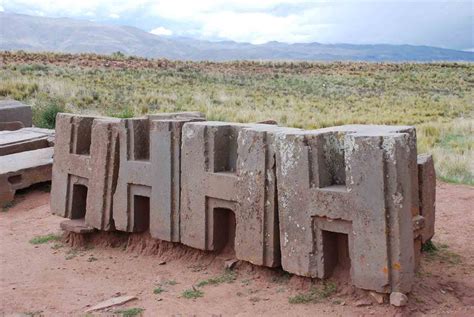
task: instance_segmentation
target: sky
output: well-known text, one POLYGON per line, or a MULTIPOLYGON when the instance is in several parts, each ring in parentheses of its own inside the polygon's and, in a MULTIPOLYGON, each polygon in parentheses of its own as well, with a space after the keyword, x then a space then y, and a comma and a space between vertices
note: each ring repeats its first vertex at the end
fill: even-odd
POLYGON ((67 17, 84 19, 109 24, 131 25, 161 36, 181 36, 207 40, 229 40, 259 44, 274 41, 290 43, 303 42, 370 44, 376 43, 426 45, 455 49, 474 50, 473 1, 459 0, 400 0, 396 1, 380 0, 257 0, 115 0, 64 0, 60 1, 44 0, 0 0, 0 11, 52 17, 67 17))

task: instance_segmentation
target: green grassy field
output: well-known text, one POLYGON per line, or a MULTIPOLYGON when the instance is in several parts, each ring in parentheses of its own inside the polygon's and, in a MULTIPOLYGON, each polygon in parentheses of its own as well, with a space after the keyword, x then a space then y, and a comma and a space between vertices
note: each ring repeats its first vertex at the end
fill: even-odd
POLYGON ((14 98, 32 105, 34 109, 34 122, 41 126, 51 126, 56 110, 124 117, 157 112, 195 110, 205 112, 209 120, 247 122, 274 119, 281 125, 311 129, 351 123, 372 124, 394 124, 413 125, 417 127, 419 152, 428 152, 434 155, 438 177, 446 181, 474 185, 474 88, 474 64, 462 63, 409 64, 333 63, 286 63, 264 62, 203 63, 154 61, 116 56, 37 54, 1 54, 0 74, 0 98, 14 98))

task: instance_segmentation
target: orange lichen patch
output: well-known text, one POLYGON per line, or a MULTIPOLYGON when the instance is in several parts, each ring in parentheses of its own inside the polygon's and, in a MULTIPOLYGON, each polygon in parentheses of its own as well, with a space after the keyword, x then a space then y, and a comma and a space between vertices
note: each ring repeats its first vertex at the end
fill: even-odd
POLYGON ((402 269, 401 268, 400 262, 399 264, 398 262, 393 264, 393 269, 398 270, 402 269))
POLYGON ((388 274, 388 267, 384 267, 383 269, 383 273, 386 274, 388 274))

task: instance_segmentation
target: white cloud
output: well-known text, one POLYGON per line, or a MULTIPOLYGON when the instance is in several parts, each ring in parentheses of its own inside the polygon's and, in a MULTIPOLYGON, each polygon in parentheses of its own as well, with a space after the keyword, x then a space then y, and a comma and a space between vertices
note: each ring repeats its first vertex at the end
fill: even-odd
POLYGON ((0 12, 4 12, 4 10, 3 6, 0 5, 0 12))
POLYGON ((171 30, 167 29, 164 27, 161 26, 151 30, 150 33, 157 35, 162 35, 169 36, 173 34, 173 32, 171 30))
POLYGON ((113 14, 118 15, 124 12, 138 8, 148 3, 148 6, 151 1, 147 0, 135 0, 133 1, 123 0, 45 0, 2 0, 4 8, 10 8, 13 10, 21 9, 21 11, 25 13, 39 11, 43 12, 49 16, 73 16, 77 17, 84 16, 106 17, 113 14))
POLYGON ((255 43, 261 43, 271 41, 302 42, 397 43, 420 44, 466 48, 472 47, 472 40, 467 39, 466 25, 472 25, 472 5, 469 0, 279 0, 93 0, 0 0, 1 7, 8 11, 36 15, 40 12, 44 16, 61 16, 87 18, 97 21, 115 19, 120 23, 133 25, 145 29, 150 29, 157 25, 161 26, 149 32, 161 35, 177 34, 212 40, 221 39, 255 43), (168 29, 172 26, 173 32, 168 29))
POLYGON ((266 13, 248 13, 222 12, 217 15, 208 15, 202 22, 202 26, 199 33, 205 38, 216 38, 231 39, 241 42, 250 42, 254 44, 261 44, 270 41, 277 41, 294 43, 295 42, 307 42, 312 40, 312 35, 316 31, 322 31, 327 28, 330 24, 315 24, 309 21, 310 25, 305 22, 305 16, 292 15, 284 16, 276 16, 266 13))

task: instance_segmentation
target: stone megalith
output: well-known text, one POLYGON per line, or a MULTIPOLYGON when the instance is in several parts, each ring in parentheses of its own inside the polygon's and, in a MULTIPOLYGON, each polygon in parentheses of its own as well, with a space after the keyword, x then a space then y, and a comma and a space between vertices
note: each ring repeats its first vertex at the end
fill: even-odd
POLYGON ((54 214, 71 219, 84 219, 85 224, 94 228, 102 230, 114 230, 114 225, 112 220, 113 196, 115 189, 118 170, 118 130, 121 120, 112 118, 101 118, 60 113, 56 117, 56 140, 54 150, 51 196, 51 210, 54 214))
POLYGON ((280 220, 280 234, 283 270, 303 276, 326 278, 338 271, 348 269, 353 284, 357 287, 387 293, 394 291, 407 292, 411 289, 415 272, 413 218, 419 215, 416 140, 415 130, 411 127, 371 126, 352 125, 310 131, 288 132, 280 133, 277 138, 277 161, 278 201, 280 220))
POLYGON ((218 122, 197 122, 195 123, 186 123, 183 128, 181 185, 181 242, 189 246, 204 250, 223 251, 235 251, 236 258, 260 265, 274 267, 280 265, 277 198, 276 186, 274 138, 277 132, 285 129, 269 125, 245 124, 218 122))
POLYGON ((152 115, 146 118, 123 119, 119 132, 120 146, 120 162, 116 192, 114 196, 114 221, 117 230, 132 232, 142 232, 148 230, 153 238, 176 242, 180 242, 180 181, 181 159, 181 129, 186 122, 202 120, 203 114, 194 113, 176 113, 152 115))

